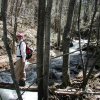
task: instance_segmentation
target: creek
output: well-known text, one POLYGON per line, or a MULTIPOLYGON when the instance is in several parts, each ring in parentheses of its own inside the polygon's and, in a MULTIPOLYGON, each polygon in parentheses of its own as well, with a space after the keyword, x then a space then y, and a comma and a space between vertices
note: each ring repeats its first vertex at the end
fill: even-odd
MULTIPOLYGON (((62 57, 57 57, 59 58, 52 59, 50 63, 50 70, 49 68, 50 72, 50 80, 55 80, 55 82, 61 82, 62 74, 62 66, 63 62, 62 57)), ((71 53, 69 59, 70 57, 70 70, 71 78, 72 78, 76 75, 77 75, 79 71, 78 72, 77 65, 80 65, 81 63, 80 51, 76 51, 78 52, 71 53)), ((37 76, 36 69, 37 71, 36 64, 31 64, 30 66, 26 68, 26 85, 29 85, 33 83, 36 84, 37 82, 37 76)), ((1 96, 3 100, 14 100, 15 97, 16 99, 16 94, 14 90, 2 89, 0 89, 0 96, 1 96)), ((0 75, 0 82, 9 83, 13 83, 11 76, 12 75, 8 72, 1 72, 0 75)), ((79 47, 79 41, 77 40, 73 40, 73 47, 70 47, 69 51, 70 53, 77 50, 79 47)), ((24 98, 28 98, 28 96, 33 98, 35 98, 30 95, 34 95, 30 92, 25 92, 23 96, 24 99, 22 100, 32 100, 30 97, 30 99, 26 99, 24 98)), ((87 43, 87 40, 81 40, 81 45, 85 45, 83 44, 87 43)), ((33 100, 38 100, 37 99, 37 93, 33 94, 36 96, 36 99, 33 100)), ((85 56, 85 52, 81 52, 83 53, 83 59, 85 56)))

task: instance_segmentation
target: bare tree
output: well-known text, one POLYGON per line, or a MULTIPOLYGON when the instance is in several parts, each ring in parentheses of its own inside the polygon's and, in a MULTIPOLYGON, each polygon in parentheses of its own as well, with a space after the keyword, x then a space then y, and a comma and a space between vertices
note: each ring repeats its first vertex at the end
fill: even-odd
POLYGON ((86 1, 84 8, 84 13, 83 18, 84 22, 88 22, 89 20, 89 4, 90 0, 86 0, 85 3, 86 1))
MULTIPOLYGON (((88 62, 89 64, 89 55, 88 57, 89 49, 90 40, 91 38, 92 28, 95 16, 97 12, 97 6, 98 0, 95 0, 95 5, 93 15, 91 19, 90 28, 90 29, 88 37, 87 50, 87 62, 86 62, 84 71, 86 72, 84 72, 85 74, 84 73, 85 77, 83 81, 82 87, 83 87, 84 90, 86 86, 86 85, 91 74, 94 68, 94 66, 92 66, 87 76, 86 77, 88 62)), ((98 57, 97 56, 97 58, 98 58, 98 57)), ((96 61, 95 60, 95 62, 96 62, 96 61)))
MULTIPOLYGON (((100 11, 99 14, 97 17, 97 46, 98 46, 99 45, 100 35, 100 11)), ((97 47, 97 53, 99 50, 99 48, 97 47)))
POLYGON ((1 15, 1 9, 2 5, 1 4, 2 4, 2 0, 0 0, 0 13, 1 15))
POLYGON ((22 0, 21 0, 21 2, 18 2, 18 0, 15 1, 15 14, 14 14, 15 16, 14 16, 14 32, 13 32, 13 45, 12 45, 12 51, 13 51, 13 53, 15 53, 16 32, 17 32, 17 18, 20 10, 20 8, 22 4, 22 0), (20 3, 20 4, 19 3, 20 3), (18 4, 19 4, 19 5, 18 4))
POLYGON ((17 16, 18 18, 17 14, 18 16, 17 12, 18 0, 16 0, 15 5, 16 3, 15 8, 15 18, 14 22, 15 20, 14 25, 14 33, 13 37, 14 35, 13 39, 12 52, 15 53, 15 45, 16 37, 17 25, 17 16))
POLYGON ((59 9, 59 27, 57 39, 57 44, 58 48, 59 48, 61 41, 61 20, 62 10, 63 4, 63 0, 60 0, 59 9))
MULTIPOLYGON (((67 21, 64 29, 63 38, 63 54, 69 53, 69 49, 70 39, 69 34, 70 36, 70 31, 72 20, 74 8, 76 0, 70 0, 69 5, 67 16, 67 21)), ((69 74, 70 76, 69 67, 69 55, 65 55, 64 57, 63 55, 63 66, 62 70, 63 76, 63 86, 65 87, 69 85, 70 85, 70 78, 69 74)))
POLYGON ((37 38, 37 68, 38 68, 37 72, 38 80, 38 100, 43 100, 43 93, 44 95, 43 90, 43 55, 44 41, 44 27, 45 13, 45 7, 46 1, 44 0, 39 0, 38 16, 38 23, 37 38))
POLYGON ((50 63, 49 65, 50 50, 50 33, 51 19, 51 12, 52 4, 52 0, 47 0, 46 12, 45 21, 45 39, 44 52, 44 58, 43 56, 44 60, 44 65, 43 63, 44 67, 44 74, 43 72, 44 80, 43 84, 44 86, 44 99, 42 100, 48 100, 48 88, 49 74, 49 67, 50 63))
POLYGON ((7 12, 7 1, 9 0, 2 0, 2 11, 3 25, 3 37, 4 41, 3 39, 5 47, 9 58, 9 62, 11 70, 11 75, 15 86, 16 90, 19 100, 22 100, 21 94, 20 93, 18 84, 15 77, 14 70, 14 66, 12 57, 11 52, 9 45, 7 41, 7 25, 6 20, 7 14, 6 16, 7 12))
POLYGON ((13 22, 13 18, 12 17, 14 13, 14 6, 15 0, 9 0, 9 7, 10 5, 9 9, 10 8, 8 12, 9 12, 9 16, 12 16, 10 17, 11 19, 10 23, 11 21, 11 27, 13 25, 12 22, 13 22))
POLYGON ((81 40, 80 27, 80 20, 81 10, 82 0, 80 0, 79 3, 78 18, 78 28, 79 40, 79 46, 81 59, 83 71, 83 81, 85 77, 85 70, 84 72, 85 67, 83 59, 82 51, 81 44, 81 40))

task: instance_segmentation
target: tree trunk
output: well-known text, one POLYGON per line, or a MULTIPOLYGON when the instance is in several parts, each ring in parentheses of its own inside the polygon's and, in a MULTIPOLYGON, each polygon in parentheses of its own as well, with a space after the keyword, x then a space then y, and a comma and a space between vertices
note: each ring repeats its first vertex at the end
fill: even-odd
MULTIPOLYGON (((87 71, 87 69, 89 61, 89 55, 88 57, 89 49, 90 39, 92 31, 92 28, 94 20, 97 10, 97 6, 98 0, 95 0, 95 5, 93 15, 91 19, 90 29, 88 37, 87 50, 87 61, 85 67, 85 71, 84 69, 85 73, 84 71, 85 75, 86 75, 87 71)), ((86 85, 91 74, 93 70, 94 66, 92 67, 91 68, 86 78, 86 76, 85 77, 83 81, 83 85, 82 83, 83 91, 85 89, 86 85)))
POLYGON ((58 49, 60 47, 61 39, 61 18, 62 12, 63 0, 60 0, 59 11, 59 27, 57 39, 57 43, 58 49))
POLYGON ((1 14, 1 8, 2 0, 0 0, 0 16, 1 14))
POLYGON ((10 3, 10 9, 11 21, 11 27, 13 24, 13 16, 12 18, 13 14, 14 6, 15 0, 11 0, 10 3))
POLYGON ((43 82, 44 88, 44 99, 42 100, 48 100, 48 88, 49 74, 49 67, 50 63, 49 65, 50 50, 50 33, 51 19, 51 12, 52 4, 52 0, 47 0, 47 6, 46 10, 45 23, 45 39, 44 52, 44 76, 43 74, 44 78, 44 84, 43 82))
POLYGON ((98 46, 99 46, 100 36, 100 11, 99 14, 97 18, 97 52, 99 51, 99 47, 98 46))
POLYGON ((12 78, 15 85, 16 90, 19 100, 22 100, 21 94, 19 90, 19 87, 16 80, 14 72, 14 68, 13 61, 10 48, 7 41, 7 25, 6 20, 7 14, 6 16, 7 11, 6 13, 7 9, 7 1, 9 0, 2 0, 2 11, 3 25, 3 32, 4 44, 9 58, 10 65, 12 78))
POLYGON ((46 1, 44 0, 39 0, 39 4, 38 15, 38 22, 37 37, 37 66, 38 70, 37 70, 38 84, 38 100, 43 100, 43 93, 44 95, 43 90, 43 55, 44 41, 44 27, 45 13, 45 7, 46 1))
POLYGON ((77 20, 78 10, 78 3, 76 1, 76 3, 73 15, 73 19, 72 24, 71 33, 70 36, 72 41, 75 36, 75 33, 74 33, 76 29, 77 24, 77 20))
MULTIPOLYGON (((69 5, 67 16, 67 21, 64 29, 63 38, 63 54, 69 53, 69 47, 70 41, 69 34, 70 36, 70 31, 72 20, 73 13, 76 0, 70 0, 69 5)), ((63 66, 62 70, 63 74, 63 86, 65 87, 69 85, 70 85, 70 78, 69 74, 70 76, 69 67, 70 67, 69 64, 69 55, 65 55, 64 57, 63 55, 63 66)))
POLYGON ((14 31, 13 35, 14 33, 13 37, 14 35, 13 39, 12 52, 14 55, 15 53, 15 45, 16 37, 17 25, 17 19, 18 15, 17 12, 18 0, 16 0, 15 10, 14 23, 14 31))
POLYGON ((15 11, 14 22, 14 30, 13 35, 14 33, 13 38, 13 42, 12 49, 12 53, 15 54, 15 50, 16 52, 15 47, 16 38, 17 26, 17 18, 19 14, 20 8, 22 4, 22 0, 19 2, 17 1, 19 0, 16 0, 15 3, 16 3, 15 7, 15 11))
POLYGON ((84 7, 84 11, 83 20, 84 22, 88 22, 89 20, 89 4, 90 0, 86 0, 86 3, 84 7))
POLYGON ((78 28, 79 40, 79 44, 80 54, 81 60, 83 71, 83 81, 85 77, 86 77, 84 69, 85 69, 85 65, 84 64, 82 51, 81 44, 81 40, 80 27, 80 20, 81 10, 82 0, 80 0, 79 4, 78 17, 78 28))

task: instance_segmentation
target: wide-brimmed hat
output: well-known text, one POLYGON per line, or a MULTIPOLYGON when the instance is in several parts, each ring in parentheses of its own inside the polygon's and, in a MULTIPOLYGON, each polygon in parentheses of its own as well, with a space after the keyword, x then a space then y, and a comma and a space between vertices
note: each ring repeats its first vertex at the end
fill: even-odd
POLYGON ((17 33, 16 36, 19 37, 23 37, 24 39, 24 33, 20 32, 21 33, 17 33))

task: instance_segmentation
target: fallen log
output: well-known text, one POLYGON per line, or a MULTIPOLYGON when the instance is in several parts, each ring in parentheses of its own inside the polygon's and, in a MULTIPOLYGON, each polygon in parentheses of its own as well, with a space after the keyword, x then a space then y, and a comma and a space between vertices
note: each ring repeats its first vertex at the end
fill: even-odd
MULTIPOLYGON (((23 87, 19 86, 19 89, 23 91, 30 91, 37 92, 38 91, 37 86, 31 85, 33 86, 27 86, 27 85, 23 87)), ((0 88, 8 89, 15 90, 15 85, 12 83, 0 83, 0 88)))
POLYGON ((73 95, 77 96, 82 95, 78 92, 74 91, 65 91, 59 90, 54 92, 58 95, 73 95))
POLYGON ((60 95, 64 95, 64 96, 68 95, 79 96, 85 94, 98 95, 100 95, 100 92, 92 92, 80 91, 65 91, 57 90, 56 89, 55 94, 60 95))

